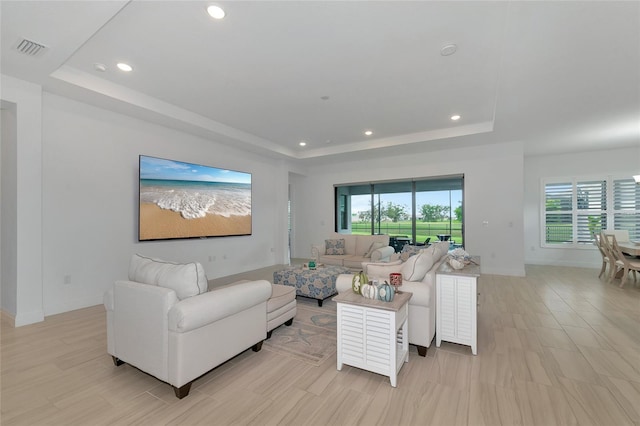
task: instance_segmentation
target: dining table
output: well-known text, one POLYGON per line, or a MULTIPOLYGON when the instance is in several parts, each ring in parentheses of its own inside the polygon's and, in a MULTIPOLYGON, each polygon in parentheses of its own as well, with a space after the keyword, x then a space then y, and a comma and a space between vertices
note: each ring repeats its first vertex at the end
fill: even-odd
POLYGON ((624 242, 618 242, 619 247, 622 252, 633 256, 640 256, 640 242, 628 241, 624 242))

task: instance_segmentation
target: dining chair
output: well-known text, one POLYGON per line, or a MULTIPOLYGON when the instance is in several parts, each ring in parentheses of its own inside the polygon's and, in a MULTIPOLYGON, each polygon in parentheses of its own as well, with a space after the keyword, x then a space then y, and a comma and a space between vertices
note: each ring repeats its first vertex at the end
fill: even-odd
POLYGON ((637 259, 631 257, 625 256, 618 245, 615 235, 614 237, 613 235, 612 242, 613 253, 616 258, 616 264, 621 261, 623 272, 621 279, 620 288, 624 286, 628 277, 630 271, 632 271, 634 276, 634 283, 637 279, 636 271, 640 271, 640 260, 635 260, 637 259))
POLYGON ((603 231, 600 235, 600 246, 603 251, 605 256, 609 258, 609 276, 607 280, 607 283, 611 282, 617 274, 619 272, 624 268, 624 263, 618 259, 613 248, 613 241, 615 241, 615 235, 607 234, 603 231))
POLYGON ((598 249, 601 254, 602 258, 602 264, 600 272, 598 277, 600 278, 605 272, 608 265, 611 269, 613 267, 610 265, 611 259, 604 250, 602 246, 600 234, 595 234, 593 235, 594 239, 594 244, 598 249))
POLYGON ((428 246, 430 242, 431 237, 427 237, 425 241, 423 242, 425 243, 417 243, 414 245, 419 246, 428 246))

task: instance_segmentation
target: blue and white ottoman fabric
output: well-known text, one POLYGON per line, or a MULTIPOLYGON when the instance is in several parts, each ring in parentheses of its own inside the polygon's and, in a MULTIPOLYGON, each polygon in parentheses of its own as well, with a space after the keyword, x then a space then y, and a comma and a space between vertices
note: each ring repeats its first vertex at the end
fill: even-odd
POLYGON ((349 268, 338 266, 328 266, 320 267, 314 270, 304 269, 300 266, 296 267, 290 267, 280 271, 274 272, 274 284, 280 284, 296 287, 296 295, 317 299, 320 307, 324 299, 337 293, 335 284, 338 275, 351 272, 349 268))

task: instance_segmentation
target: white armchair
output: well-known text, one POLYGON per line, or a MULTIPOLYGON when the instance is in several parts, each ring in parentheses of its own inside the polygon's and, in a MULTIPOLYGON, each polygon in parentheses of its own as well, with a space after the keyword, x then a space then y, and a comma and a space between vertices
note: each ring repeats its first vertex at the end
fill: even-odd
POLYGON ((128 281, 118 281, 105 293, 104 302, 107 312, 107 339, 108 351, 117 367, 125 362, 172 385, 176 396, 180 398, 187 396, 193 381, 217 366, 252 346, 254 351, 259 351, 267 332, 267 301, 271 295, 271 284, 264 280, 252 281, 207 292, 206 279, 200 263, 176 264, 134 255, 128 281), (194 296, 178 297, 196 291, 194 296))

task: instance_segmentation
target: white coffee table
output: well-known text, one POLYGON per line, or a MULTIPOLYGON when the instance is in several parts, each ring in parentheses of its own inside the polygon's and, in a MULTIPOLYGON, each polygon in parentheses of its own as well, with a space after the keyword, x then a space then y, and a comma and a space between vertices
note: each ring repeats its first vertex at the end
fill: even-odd
POLYGON ((405 292, 396 294, 392 302, 384 302, 377 300, 367 299, 360 295, 352 292, 344 292, 333 298, 337 305, 337 370, 341 370, 344 364, 360 368, 390 377, 391 386, 397 387, 397 375, 404 363, 408 361, 408 302, 413 293, 405 292))

